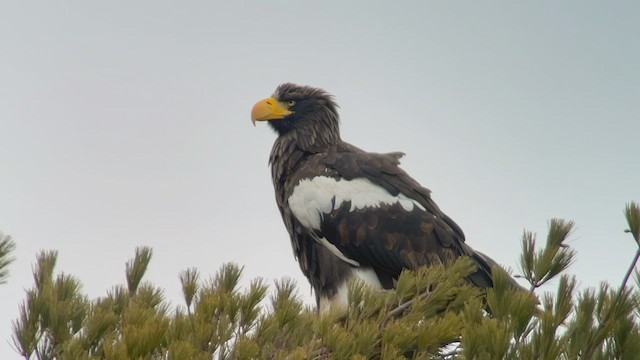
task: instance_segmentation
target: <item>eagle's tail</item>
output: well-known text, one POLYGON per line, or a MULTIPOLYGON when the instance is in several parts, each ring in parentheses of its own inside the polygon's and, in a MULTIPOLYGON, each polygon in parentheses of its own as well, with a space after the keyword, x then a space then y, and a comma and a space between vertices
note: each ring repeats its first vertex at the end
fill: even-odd
MULTIPOLYGON (((470 280, 477 286, 485 288, 493 287, 493 282, 491 274, 492 272, 492 268, 498 267, 502 268, 498 263, 491 258, 485 254, 478 251, 474 251, 471 257, 477 265, 478 271, 470 276, 470 280)), ((509 277, 509 285, 516 289, 526 291, 528 291, 518 283, 513 277, 509 277)))

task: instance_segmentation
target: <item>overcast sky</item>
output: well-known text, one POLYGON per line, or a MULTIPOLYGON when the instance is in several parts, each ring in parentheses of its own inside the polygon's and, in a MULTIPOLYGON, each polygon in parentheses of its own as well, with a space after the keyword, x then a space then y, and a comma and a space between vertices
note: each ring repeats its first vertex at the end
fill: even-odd
POLYGON ((569 241, 579 254, 571 271, 585 288, 605 280, 618 285, 635 251, 622 211, 627 201, 640 201, 640 22, 638 1, 575 1, 520 2, 436 1, 388 2, 377 5, 370 1, 262 2, 202 2, 130 1, 3 2, 0 6, 0 230, 13 236, 18 245, 9 283, 0 286, 0 359, 16 358, 10 347, 10 322, 17 317, 24 290, 32 285, 32 264, 41 249, 59 250, 58 270, 78 276, 91 297, 103 296, 111 285, 124 283, 124 266, 139 245, 152 246, 155 253, 146 278, 166 289, 165 295, 176 306, 180 299, 178 272, 196 266, 205 275, 214 273, 223 263, 232 261, 245 266, 245 283, 258 275, 270 280, 287 276, 298 280, 301 295, 310 301, 310 289, 293 258, 288 236, 276 208, 267 160, 275 135, 264 123, 252 128, 249 115, 254 102, 270 95, 279 83, 292 82, 321 87, 334 94, 340 106, 343 139, 369 151, 404 151, 403 168, 432 192, 437 204, 465 230, 468 244, 516 270, 523 229, 535 231, 543 241, 550 217, 575 220, 576 228, 569 241))

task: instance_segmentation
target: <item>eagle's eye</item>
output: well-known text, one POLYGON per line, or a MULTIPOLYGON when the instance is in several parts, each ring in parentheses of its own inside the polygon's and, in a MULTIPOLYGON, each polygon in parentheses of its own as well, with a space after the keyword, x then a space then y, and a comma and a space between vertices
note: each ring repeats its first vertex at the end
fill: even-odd
POLYGON ((290 107, 294 106, 296 103, 297 102, 293 100, 289 100, 288 102, 287 100, 287 105, 290 107))

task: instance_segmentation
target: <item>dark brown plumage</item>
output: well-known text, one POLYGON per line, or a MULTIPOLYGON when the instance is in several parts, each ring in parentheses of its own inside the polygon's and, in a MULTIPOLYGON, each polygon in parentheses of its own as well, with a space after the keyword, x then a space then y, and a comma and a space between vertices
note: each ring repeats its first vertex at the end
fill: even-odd
POLYGON ((270 162, 278 207, 290 236, 294 253, 302 270, 314 289, 319 308, 323 310, 346 300, 346 282, 356 276, 376 286, 392 288, 402 269, 414 269, 453 257, 468 256, 476 262, 478 270, 468 278, 474 284, 480 287, 492 287, 491 268, 496 262, 467 246, 462 229, 438 208, 430 196, 430 191, 422 186, 398 166, 402 153, 369 153, 343 141, 340 136, 337 106, 332 96, 320 89, 287 83, 278 87, 272 97, 256 104, 252 112, 252 121, 267 121, 278 134, 270 156, 270 162))

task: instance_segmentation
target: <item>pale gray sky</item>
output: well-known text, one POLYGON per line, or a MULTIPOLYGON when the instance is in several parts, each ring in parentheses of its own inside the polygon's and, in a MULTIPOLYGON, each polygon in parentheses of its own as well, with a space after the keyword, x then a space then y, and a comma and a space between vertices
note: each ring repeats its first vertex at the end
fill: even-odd
POLYGON ((302 296, 309 297, 309 288, 293 258, 287 234, 276 209, 267 161, 275 134, 266 126, 251 127, 249 113, 254 102, 270 95, 279 83, 291 82, 322 87, 334 94, 341 106, 342 138, 372 152, 405 151, 404 168, 433 192, 434 199, 465 231, 469 243, 508 267, 516 267, 522 229, 537 231, 543 241, 548 219, 558 216, 577 222, 570 243, 579 253, 572 270, 586 287, 606 280, 618 285, 635 249, 626 229, 622 211, 626 202, 640 199, 640 22, 638 1, 575 1, 520 2, 424 1, 374 3, 370 1, 262 2, 75 1, 57 2, 2 2, 0 13, 0 230, 13 236, 18 245, 9 283, 0 287, 0 359, 16 358, 10 347, 10 321, 16 318, 25 288, 32 286, 31 267, 38 250, 56 248, 60 253, 57 269, 80 277, 90 297, 105 295, 107 287, 124 282, 124 265, 138 245, 152 245, 155 255, 146 278, 165 288, 168 300, 179 302, 179 271, 194 266, 211 275, 225 262, 233 261, 245 266, 245 280, 259 276, 272 279, 288 276, 298 280, 302 296))

